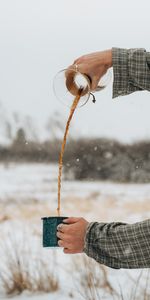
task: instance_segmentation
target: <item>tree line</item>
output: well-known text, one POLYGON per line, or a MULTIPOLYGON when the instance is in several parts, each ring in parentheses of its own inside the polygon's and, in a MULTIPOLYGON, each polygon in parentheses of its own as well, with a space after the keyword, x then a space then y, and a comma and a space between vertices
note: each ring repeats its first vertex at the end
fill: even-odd
MULTIPOLYGON (((123 182, 150 182, 150 141, 142 141, 131 144, 123 144, 114 140, 99 138, 91 139, 93 138, 75 139, 69 138, 66 146, 64 158, 64 167, 65 175, 68 179, 72 178, 80 180, 107 180, 123 182)), ((46 163, 53 162, 57 164, 61 147, 61 140, 57 139, 49 140, 44 142, 32 141, 27 140, 24 130, 21 127, 17 132, 16 136, 9 146, 0 146, 0 162, 29 162, 46 163)))

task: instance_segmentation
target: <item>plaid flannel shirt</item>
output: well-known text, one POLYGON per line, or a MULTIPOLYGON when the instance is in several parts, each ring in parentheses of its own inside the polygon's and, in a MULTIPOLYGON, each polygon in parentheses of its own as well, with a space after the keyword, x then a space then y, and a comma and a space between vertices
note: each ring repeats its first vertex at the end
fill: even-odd
MULTIPOLYGON (((109 223, 101 223, 93 222, 88 225, 85 238, 84 251, 89 257, 91 257, 100 263, 116 269, 123 268, 150 268, 150 219, 133 224, 129 224, 117 222, 109 223)), ((128 50, 126 49, 112 48, 113 58, 113 70, 114 74, 113 91, 113 98, 120 96, 129 94, 136 91, 145 90, 150 91, 150 53, 148 53, 143 49, 132 49, 128 50)))
POLYGON ((131 49, 127 50, 127 49, 112 48, 113 72, 114 76, 113 89, 113 98, 120 96, 126 95, 136 91, 146 90, 150 91, 150 52, 146 52, 145 49, 131 49))

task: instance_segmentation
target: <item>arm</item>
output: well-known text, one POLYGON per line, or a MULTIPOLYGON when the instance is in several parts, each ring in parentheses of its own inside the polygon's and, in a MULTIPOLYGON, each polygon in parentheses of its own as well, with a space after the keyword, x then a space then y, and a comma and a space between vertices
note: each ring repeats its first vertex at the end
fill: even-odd
POLYGON ((150 268, 150 219, 144 221, 133 224, 115 223, 90 223, 87 230, 86 235, 85 241, 84 252, 89 256, 93 258, 100 263, 101 263, 113 268, 150 268))
POLYGON ((85 252, 89 257, 91 257, 100 263, 116 269, 123 268, 150 268, 150 219, 140 222, 134 224, 116 223, 118 222, 110 223, 88 223, 85 219, 81 218, 67 218, 65 224, 61 224, 61 231, 59 227, 57 235, 60 239, 59 244, 60 246, 64 247, 64 252, 69 254, 85 252))
POLYGON ((150 91, 150 52, 146 52, 146 50, 144 49, 128 49, 112 48, 112 61, 114 77, 113 88, 113 98, 120 96, 129 94, 133 92, 142 90, 146 90, 150 91))
POLYGON ((110 67, 113 67, 114 80, 113 81, 113 98, 120 96, 129 94, 133 92, 142 90, 146 90, 150 91, 150 52, 148 52, 144 49, 129 49, 113 48, 108 50, 97 52, 82 56, 74 61, 74 65, 70 66, 72 69, 76 63, 78 66, 78 70, 82 73, 86 74, 92 79, 91 90, 93 91, 95 90, 101 77, 105 74, 110 67))

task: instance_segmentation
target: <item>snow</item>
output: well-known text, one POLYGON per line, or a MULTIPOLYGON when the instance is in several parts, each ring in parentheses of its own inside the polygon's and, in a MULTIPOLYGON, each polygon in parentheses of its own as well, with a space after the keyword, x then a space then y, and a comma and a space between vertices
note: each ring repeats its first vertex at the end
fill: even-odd
POLYGON ((70 300, 71 298, 66 296, 66 294, 63 295, 62 292, 56 292, 58 293, 46 294, 43 295, 43 294, 38 295, 40 294, 33 295, 27 294, 25 293, 20 296, 14 297, 13 296, 13 300, 30 300, 28 299, 33 300, 59 300, 57 299, 66 300, 70 300))
MULTIPOLYGON (((30 196, 36 195, 38 199, 45 200, 49 198, 53 198, 53 194, 57 192, 57 180, 58 170, 57 165, 53 164, 17 164, 12 163, 8 164, 1 164, 0 167, 0 191, 1 199, 12 196, 18 197, 18 193, 19 191, 19 196, 23 199, 30 196)), ((66 181, 68 180, 62 182, 63 193, 63 197, 73 192, 77 196, 81 196, 86 197, 93 192, 97 192, 104 196, 115 196, 119 201, 119 198, 124 201, 128 201, 129 199, 132 201, 143 201, 143 198, 150 198, 150 184, 124 184, 108 182, 92 181, 66 181)))
MULTIPOLYGON (((76 300, 80 300, 84 299, 81 292, 84 293, 82 283, 84 267, 79 263, 78 271, 75 268, 76 260, 80 261, 83 255, 78 255, 70 256, 63 253, 62 249, 46 249, 42 248, 42 236, 41 217, 48 215, 52 215, 56 214, 57 201, 57 181, 58 169, 57 165, 51 164, 11 164, 0 164, 0 208, 1 212, 0 217, 0 244, 7 247, 6 252, 0 246, 0 256, 4 258, 0 263, 0 271, 2 271, 4 262, 7 262, 7 256, 9 252, 13 254, 13 248, 11 243, 14 239, 22 259, 24 268, 34 274, 39 262, 42 261, 51 271, 54 266, 58 277, 60 286, 58 291, 46 294, 30 293, 26 291, 19 296, 14 295, 13 300, 30 300, 34 299, 45 300, 49 299, 58 300, 68 300, 73 297, 76 300)), ((122 184, 109 182, 91 181, 67 181, 63 175, 62 186, 62 215, 82 216, 90 221, 103 221, 107 222, 111 221, 136 222, 150 217, 150 184, 122 184)), ((107 277, 112 286, 119 292, 121 287, 128 300, 131 292, 134 281, 136 281, 141 271, 139 270, 114 270, 106 268, 107 277), (123 287, 128 286, 128 289, 123 287)), ((143 278, 146 278, 146 271, 143 271, 143 278)), ((111 299, 107 294, 105 299, 111 299)), ((146 279, 144 279, 141 284, 145 283, 146 279)), ((130 252, 129 247, 125 251, 130 252)), ((2 299, 6 298, 2 295, 2 299)))

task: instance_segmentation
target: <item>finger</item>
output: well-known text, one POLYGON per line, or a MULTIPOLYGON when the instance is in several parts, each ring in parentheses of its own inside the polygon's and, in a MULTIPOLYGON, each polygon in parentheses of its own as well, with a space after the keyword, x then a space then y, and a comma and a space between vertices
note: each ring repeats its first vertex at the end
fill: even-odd
POLYGON ((87 73, 88 69, 87 71, 87 65, 86 65, 83 63, 75 62, 77 63, 73 63, 75 64, 69 66, 66 71, 65 74, 68 76, 72 74, 72 71, 74 74, 74 71, 77 71, 81 73, 87 73))
POLYGON ((59 247, 63 247, 63 244, 62 240, 58 240, 58 245, 59 247))
POLYGON ((73 64, 76 64, 80 62, 81 61, 81 57, 77 58, 76 60, 74 60, 73 64))
POLYGON ((73 65, 68 66, 66 72, 70 72, 68 71, 73 70, 75 69, 75 64, 71 64, 73 65))
POLYGON ((63 232, 63 224, 59 224, 57 227, 57 231, 62 232, 63 232))
POLYGON ((93 91, 97 88, 99 81, 99 77, 95 76, 93 76, 92 79, 91 90, 93 90, 93 91))
POLYGON ((86 64, 75 62, 77 63, 73 63, 75 64, 69 66, 65 72, 66 79, 68 76, 73 76, 74 78, 74 72, 77 71, 80 73, 84 74, 84 73, 90 76, 90 74, 88 72, 88 65, 84 65, 86 64))
MULTIPOLYGON (((59 232, 66 233, 68 232, 68 225, 64 224, 59 224, 57 227, 57 229, 59 232)), ((64 222, 64 221, 63 220, 63 222, 64 222)))
POLYGON ((70 236, 60 232, 56 232, 58 233, 56 234, 58 238, 66 242, 69 242, 70 240, 70 236))
POLYGON ((66 73, 65 71, 67 77, 68 76, 73 75, 74 77, 75 73, 75 72, 79 72, 82 73, 82 65, 75 63, 74 64, 68 67, 66 73))
POLYGON ((63 221, 63 222, 68 224, 72 224, 76 223, 82 219, 78 217, 70 217, 64 220, 63 221))
POLYGON ((64 240, 64 233, 58 231, 56 234, 56 236, 60 239, 64 240))
POLYGON ((59 240, 58 243, 59 246, 65 248, 72 250, 70 249, 72 249, 72 245, 69 243, 65 241, 61 240, 59 240))

